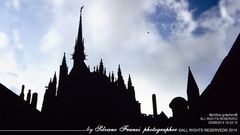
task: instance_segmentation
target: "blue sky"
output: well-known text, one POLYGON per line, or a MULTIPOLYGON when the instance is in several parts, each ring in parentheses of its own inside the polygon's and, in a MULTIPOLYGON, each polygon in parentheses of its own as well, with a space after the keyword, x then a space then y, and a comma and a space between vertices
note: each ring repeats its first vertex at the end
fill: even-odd
POLYGON ((116 73, 118 64, 121 64, 125 82, 127 81, 128 74, 131 74, 136 93, 136 97, 141 103, 143 113, 152 113, 151 94, 155 93, 157 97, 158 112, 163 111, 169 116, 171 116, 171 111, 168 105, 174 97, 179 96, 186 98, 187 72, 187 67, 191 66, 192 71, 199 86, 201 93, 210 82, 220 63, 226 55, 234 41, 240 31, 240 2, 235 0, 213 0, 209 1, 183 0, 121 0, 116 1, 108 0, 93 0, 89 1, 73 0, 1 0, 0 6, 0 82, 18 94, 20 93, 21 84, 25 84, 26 88, 39 93, 39 97, 38 108, 41 108, 41 101, 50 77, 52 77, 55 71, 58 73, 63 54, 65 51, 70 70, 72 66, 71 55, 73 51, 75 39, 77 35, 80 8, 84 3, 83 22, 83 32, 85 40, 85 45, 87 57, 86 63, 92 67, 98 64, 101 58, 108 71, 113 71, 116 73))
POLYGON ((217 7, 220 1, 221 0, 216 0, 204 1, 204 2, 200 0, 188 0, 189 6, 189 10, 193 11, 193 18, 195 18, 195 19, 199 17, 200 15, 201 17, 201 14, 210 9, 214 7, 217 7))

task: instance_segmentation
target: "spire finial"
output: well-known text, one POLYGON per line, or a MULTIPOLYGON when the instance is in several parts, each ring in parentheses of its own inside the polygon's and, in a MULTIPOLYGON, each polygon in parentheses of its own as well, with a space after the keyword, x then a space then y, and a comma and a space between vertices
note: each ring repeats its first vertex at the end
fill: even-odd
POLYGON ((118 72, 121 72, 121 67, 119 63, 118 68, 118 72))
POLYGON ((128 84, 128 88, 132 87, 132 83, 130 74, 129 73, 128 84))
POLYGON ((80 9, 80 14, 82 17, 82 11, 84 7, 84 5, 82 5, 82 7, 80 9))
POLYGON ((103 63, 101 58, 99 68, 99 72, 102 74, 104 74, 104 68, 103 63))
POLYGON ((65 54, 66 56, 65 51, 63 57, 62 61, 62 65, 63 65, 67 66, 66 62, 66 58, 65 54))

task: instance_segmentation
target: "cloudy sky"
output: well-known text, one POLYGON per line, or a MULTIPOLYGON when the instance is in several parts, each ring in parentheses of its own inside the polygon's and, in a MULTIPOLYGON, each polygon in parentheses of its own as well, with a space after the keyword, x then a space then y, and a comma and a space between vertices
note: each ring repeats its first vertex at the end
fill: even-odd
POLYGON ((155 93, 157 97, 158 112, 163 111, 169 116, 172 116, 171 111, 168 106, 172 99, 177 96, 181 96, 186 98, 186 91, 188 66, 190 65, 201 92, 207 87, 222 60, 226 55, 240 31, 240 1, 236 0, 212 0, 210 1, 182 0, 90 0, 26 0, 0 0, 0 82, 18 94, 20 93, 21 84, 25 84, 26 88, 39 93, 39 100, 38 107, 40 110, 43 95, 45 91, 45 87, 55 71, 58 73, 63 54, 65 51, 70 70, 72 66, 72 62, 71 57, 78 28, 80 7, 84 4, 83 21, 83 30, 85 41, 85 46, 87 57, 86 63, 92 67, 98 64, 101 58, 108 71, 113 71, 116 73, 118 64, 121 64, 123 74, 126 82, 128 74, 131 74, 136 93, 136 98, 141 102, 142 112, 147 114, 152 113, 151 95, 155 93))

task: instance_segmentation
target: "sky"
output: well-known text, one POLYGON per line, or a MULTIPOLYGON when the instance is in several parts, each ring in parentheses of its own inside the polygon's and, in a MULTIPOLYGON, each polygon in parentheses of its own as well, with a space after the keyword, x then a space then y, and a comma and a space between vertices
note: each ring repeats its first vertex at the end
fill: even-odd
POLYGON ((152 104, 151 95, 156 94, 157 99, 158 113, 163 111, 170 117, 172 114, 169 104, 174 97, 180 96, 187 99, 186 91, 188 70, 188 66, 190 66, 201 94, 210 82, 221 62, 228 52, 240 31, 240 1, 236 0, 212 0, 210 1, 190 0, 100 0, 33 0, 0 0, 0 83, 6 86, 17 94, 21 92, 21 85, 24 84, 26 88, 25 95, 28 89, 39 94, 38 109, 41 109, 42 101, 45 89, 51 77, 53 77, 55 70, 59 75, 59 66, 65 51, 69 70, 72 66, 72 62, 71 58, 78 29, 80 7, 84 4, 83 17, 83 32, 85 44, 85 52, 87 55, 86 65, 90 65, 92 71, 95 65, 99 64, 101 57, 108 72, 117 72, 118 64, 121 64, 122 71, 126 84, 129 73, 131 75, 132 81, 135 88, 136 98, 141 102, 141 112, 148 114, 152 114, 152 104))

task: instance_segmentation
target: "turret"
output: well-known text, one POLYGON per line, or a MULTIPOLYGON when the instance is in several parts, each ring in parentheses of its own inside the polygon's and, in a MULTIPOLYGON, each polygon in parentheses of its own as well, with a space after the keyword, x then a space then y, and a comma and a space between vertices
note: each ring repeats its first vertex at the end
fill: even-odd
POLYGON ((27 94, 27 100, 26 100, 28 104, 30 104, 31 96, 31 90, 29 90, 27 94))
POLYGON ((22 85, 21 93, 20 94, 20 98, 24 100, 24 91, 25 85, 22 85))

